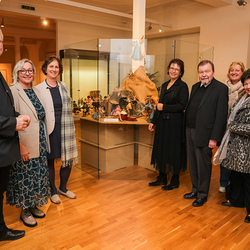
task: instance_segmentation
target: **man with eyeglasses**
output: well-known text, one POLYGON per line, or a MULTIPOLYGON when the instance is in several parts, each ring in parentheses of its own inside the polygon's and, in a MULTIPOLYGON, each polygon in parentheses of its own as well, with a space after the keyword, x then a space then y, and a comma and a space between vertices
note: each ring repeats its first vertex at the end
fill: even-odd
MULTIPOLYGON (((24 131, 27 126, 28 128, 30 121, 30 117, 25 115, 21 115, 15 111, 14 106, 13 98, 10 90, 1 72, 0 73, 0 241, 11 240, 15 240, 23 237, 26 231, 18 230, 14 230, 7 228, 4 220, 3 211, 3 193, 6 191, 9 177, 9 172, 11 164, 21 159, 19 144, 18 131, 24 131)), ((0 28, 0 56, 3 52, 3 41, 4 37, 2 32, 0 28)))
POLYGON ((198 65, 199 82, 193 85, 191 92, 190 99, 187 105, 185 113, 186 127, 187 153, 188 151, 190 175, 192 184, 192 192, 183 195, 185 199, 194 199, 196 200, 191 204, 196 207, 202 206, 207 201, 212 171, 212 165, 211 161, 212 157, 212 149, 216 147, 221 140, 226 126, 228 110, 228 87, 214 78, 214 66, 212 62, 208 60, 203 60, 198 65))

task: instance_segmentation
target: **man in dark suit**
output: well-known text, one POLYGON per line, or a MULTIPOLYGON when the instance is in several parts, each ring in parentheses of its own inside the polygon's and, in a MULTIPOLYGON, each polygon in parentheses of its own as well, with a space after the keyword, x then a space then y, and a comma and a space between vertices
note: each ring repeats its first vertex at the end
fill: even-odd
POLYGON ((212 149, 217 146, 222 138, 226 125, 227 120, 228 98, 228 89, 226 85, 218 81, 214 77, 214 66, 212 62, 207 60, 199 62, 198 71, 200 82, 193 85, 191 92, 190 99, 187 105, 185 113, 186 123, 186 134, 190 173, 192 184, 192 192, 184 195, 184 199, 196 199, 192 204, 193 206, 198 207, 202 206, 207 200, 209 190, 212 168, 212 149))
MULTIPOLYGON (((0 241, 9 240, 15 240, 20 238, 24 236, 25 231, 15 230, 9 229, 5 224, 3 213, 3 194, 6 190, 8 182, 9 176, 9 172, 11 164, 21 159, 20 153, 18 133, 17 131, 24 131, 29 124, 30 120, 29 116, 21 115, 15 111, 14 106, 13 98, 10 90, 1 72, 0 73, 0 241)), ((0 56, 3 52, 3 34, 0 28, 0 56)))

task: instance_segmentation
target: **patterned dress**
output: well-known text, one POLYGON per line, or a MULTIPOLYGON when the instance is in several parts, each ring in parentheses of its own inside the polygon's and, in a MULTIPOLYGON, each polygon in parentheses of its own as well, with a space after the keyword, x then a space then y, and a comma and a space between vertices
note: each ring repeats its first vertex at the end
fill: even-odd
POLYGON ((42 206, 47 203, 50 196, 50 188, 48 175, 47 156, 47 146, 46 142, 44 122, 45 115, 45 111, 40 101, 33 90, 34 89, 24 89, 25 92, 34 106, 36 110, 39 121, 39 148, 40 156, 37 158, 32 158, 25 162, 19 161, 13 164, 10 170, 10 176, 8 188, 6 195, 6 203, 23 209, 32 207, 37 206, 42 206))

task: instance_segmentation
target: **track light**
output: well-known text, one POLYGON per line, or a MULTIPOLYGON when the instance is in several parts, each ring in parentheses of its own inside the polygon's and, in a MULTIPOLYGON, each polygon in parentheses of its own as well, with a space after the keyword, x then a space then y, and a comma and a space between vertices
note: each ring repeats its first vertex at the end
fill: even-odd
POLYGON ((237 2, 239 6, 244 6, 248 3, 244 0, 238 0, 237 2))
POLYGON ((150 23, 148 27, 147 26, 146 30, 151 30, 152 28, 152 24, 150 23))
POLYGON ((2 18, 1 27, 2 29, 4 26, 4 18, 2 18))

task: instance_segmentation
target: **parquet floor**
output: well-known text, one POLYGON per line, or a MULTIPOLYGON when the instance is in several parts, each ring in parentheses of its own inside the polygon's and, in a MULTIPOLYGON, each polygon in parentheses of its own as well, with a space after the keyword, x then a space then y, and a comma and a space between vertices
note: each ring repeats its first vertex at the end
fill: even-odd
MULTIPOLYGON (((180 178, 181 186, 173 191, 161 191, 160 187, 148 187, 148 183, 156 178, 156 173, 137 166, 133 166, 116 171, 110 174, 102 174, 100 181, 90 174, 93 169, 79 165, 73 169, 68 184, 68 188, 77 194, 77 199, 71 200, 65 197, 61 197, 62 203, 57 205, 50 202, 42 208, 46 213, 46 218, 37 220, 39 225, 34 228, 25 227, 19 218, 21 210, 4 204, 4 211, 6 223, 10 228, 27 230, 24 238, 11 242, 0 242, 0 249, 12 250, 16 249, 33 250, 51 250, 106 249, 110 250, 131 249, 148 249, 152 250, 169 249, 217 249, 250 249, 250 225, 244 222, 246 211, 242 208, 227 208, 220 205, 225 195, 218 192, 219 167, 214 167, 213 171, 209 198, 207 203, 202 207, 196 208, 191 205, 192 201, 183 199, 183 194, 190 191, 191 184, 188 172, 182 174, 180 178)), ((59 164, 56 170, 59 171, 59 164)))

